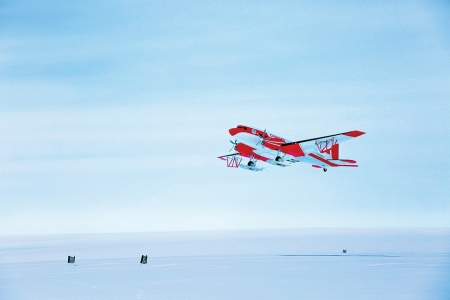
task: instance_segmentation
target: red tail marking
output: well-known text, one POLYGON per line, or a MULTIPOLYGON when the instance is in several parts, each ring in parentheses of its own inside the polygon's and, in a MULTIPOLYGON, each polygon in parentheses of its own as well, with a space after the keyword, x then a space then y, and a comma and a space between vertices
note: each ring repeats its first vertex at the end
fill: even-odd
POLYGON ((331 151, 332 159, 336 160, 339 159, 339 144, 334 144, 331 149, 331 151))
POLYGON ((356 163, 358 163, 354 160, 346 159, 342 159, 342 161, 355 164, 356 163))
MULTIPOLYGON (((308 155, 332 167, 358 167, 358 165, 347 165, 337 164, 333 162, 318 156, 319 155, 313 154, 315 153, 311 153, 308 155)), ((356 161, 350 160, 343 160, 341 161, 345 161, 353 163, 353 162, 356 163, 356 161)))
POLYGON ((310 156, 328 165, 332 167, 334 167, 338 166, 338 165, 323 158, 318 156, 317 155, 313 153, 309 153, 309 157, 310 156))

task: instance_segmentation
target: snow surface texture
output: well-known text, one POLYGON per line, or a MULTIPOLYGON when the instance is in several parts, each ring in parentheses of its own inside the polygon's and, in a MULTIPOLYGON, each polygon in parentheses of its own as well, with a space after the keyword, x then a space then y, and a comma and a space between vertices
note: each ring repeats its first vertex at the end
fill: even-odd
POLYGON ((450 299, 450 230, 354 230, 319 229, 315 230, 269 230, 124 234, 14 236, 0 236, 0 299, 220 299, 450 299), (148 255, 148 264, 143 265, 139 263, 142 254, 148 255), (68 255, 76 256, 76 264, 67 264, 68 255))

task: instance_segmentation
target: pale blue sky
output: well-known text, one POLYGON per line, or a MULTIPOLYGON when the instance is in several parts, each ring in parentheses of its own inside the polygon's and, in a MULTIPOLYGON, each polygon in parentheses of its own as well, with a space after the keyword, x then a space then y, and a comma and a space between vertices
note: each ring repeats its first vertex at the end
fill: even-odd
POLYGON ((166 1, 18 1, 0 1, 0 234, 33 233, 66 233, 312 227, 450 227, 449 157, 450 41, 450 5, 444 1, 378 1, 368 4, 357 1, 265 1, 166 1), (238 124, 248 124, 294 140, 358 129, 368 134, 342 145, 341 156, 359 161, 358 169, 335 168, 326 173, 301 163, 285 169, 269 166, 260 173, 229 169, 216 156, 227 154, 230 147, 228 129, 238 124))

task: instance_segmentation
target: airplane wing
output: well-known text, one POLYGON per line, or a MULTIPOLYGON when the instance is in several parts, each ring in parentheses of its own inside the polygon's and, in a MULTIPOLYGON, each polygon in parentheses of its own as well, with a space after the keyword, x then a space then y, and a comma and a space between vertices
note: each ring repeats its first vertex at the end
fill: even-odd
POLYGON ((314 138, 297 141, 286 143, 281 145, 281 151, 282 151, 295 157, 301 156, 305 154, 305 152, 317 151, 321 153, 327 153, 331 155, 333 159, 338 159, 339 155, 339 144, 343 142, 360 136, 366 133, 355 130, 352 131, 336 134, 314 138))
POLYGON ((333 139, 334 138, 340 142, 342 142, 348 140, 352 138, 355 138, 364 134, 366 133, 364 132, 353 130, 355 131, 351 131, 343 133, 335 134, 327 136, 320 137, 308 139, 297 141, 287 143, 280 145, 283 147, 296 144, 303 144, 309 142, 318 142, 322 142, 333 139))

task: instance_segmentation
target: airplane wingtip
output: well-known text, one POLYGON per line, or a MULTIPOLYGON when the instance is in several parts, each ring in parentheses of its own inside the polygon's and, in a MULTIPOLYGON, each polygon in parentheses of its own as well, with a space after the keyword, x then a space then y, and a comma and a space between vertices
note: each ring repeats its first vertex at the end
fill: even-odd
POLYGON ((355 130, 353 131, 352 131, 344 133, 344 135, 349 136, 355 138, 365 134, 366 133, 361 131, 355 130))

